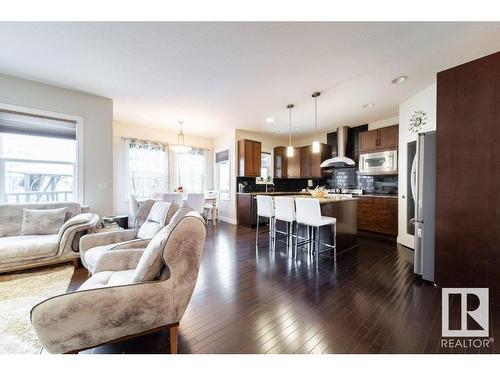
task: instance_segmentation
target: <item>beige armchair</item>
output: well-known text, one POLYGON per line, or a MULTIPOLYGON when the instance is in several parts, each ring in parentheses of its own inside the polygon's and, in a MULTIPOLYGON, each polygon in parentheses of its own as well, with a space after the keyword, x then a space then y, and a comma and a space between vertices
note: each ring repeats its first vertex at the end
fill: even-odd
POLYGON ((108 251, 132 248, 145 248, 153 237, 164 227, 168 224, 179 207, 174 204, 166 202, 155 202, 151 206, 146 219, 139 229, 122 230, 116 231, 91 234, 84 236, 80 239, 80 256, 83 266, 88 269, 91 274, 95 273, 96 263, 101 256, 108 251))
POLYGON ((177 353, 177 328, 191 298, 196 282, 206 233, 204 219, 197 213, 192 211, 185 215, 179 212, 169 225, 161 230, 151 241, 145 250, 140 249, 105 253, 96 266, 103 270, 96 273, 75 292, 50 298, 33 307, 31 314, 31 322, 41 342, 49 353, 73 353, 108 343, 117 341, 162 329, 170 329, 170 345, 171 353, 177 353), (113 270, 104 270, 105 263, 113 265, 113 270), (140 258, 134 257, 133 253, 142 253, 140 258))

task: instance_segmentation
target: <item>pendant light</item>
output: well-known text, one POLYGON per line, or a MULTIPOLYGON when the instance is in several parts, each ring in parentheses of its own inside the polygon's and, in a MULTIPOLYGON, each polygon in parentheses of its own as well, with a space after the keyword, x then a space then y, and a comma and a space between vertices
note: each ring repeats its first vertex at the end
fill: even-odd
POLYGON ((174 152, 179 153, 185 153, 190 152, 192 148, 189 146, 185 145, 184 136, 182 129, 183 121, 179 121, 179 127, 178 140, 177 144, 172 145, 171 148, 174 152), (181 137, 182 139, 182 144, 181 141, 181 137))
POLYGON ((289 144, 286 150, 286 153, 287 157, 293 157, 294 155, 294 149, 292 146, 291 138, 292 128, 291 111, 294 106, 293 104, 290 104, 286 106, 289 110, 289 144))
POLYGON ((314 117, 315 131, 314 140, 312 144, 312 152, 315 153, 319 153, 320 151, 320 142, 318 141, 317 134, 317 99, 320 95, 320 92, 315 92, 311 95, 314 99, 314 117))

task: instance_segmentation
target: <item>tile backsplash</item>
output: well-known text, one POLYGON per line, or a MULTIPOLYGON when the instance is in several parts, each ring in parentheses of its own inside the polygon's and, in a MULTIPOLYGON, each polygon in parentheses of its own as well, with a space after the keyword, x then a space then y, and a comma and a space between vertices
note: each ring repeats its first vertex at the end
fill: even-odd
MULTIPOLYGON (((304 188, 307 188, 309 179, 295 178, 288 178, 284 179, 280 178, 274 178, 273 181, 273 185, 268 185, 268 191, 275 191, 290 192, 299 191, 304 188)), ((266 187, 264 184, 256 184, 255 178, 245 177, 237 177, 237 192, 239 183, 244 184, 246 192, 261 192, 265 191, 266 187)), ((327 185, 329 181, 325 178, 314 178, 316 179, 311 179, 313 183, 312 186, 315 187, 319 185, 327 185)))
POLYGON ((370 193, 376 193, 397 194, 398 190, 398 175, 392 175, 388 176, 384 175, 369 176, 360 174, 357 167, 352 168, 347 168, 335 169, 332 178, 328 180, 328 184, 332 187, 361 189, 365 192, 370 193))

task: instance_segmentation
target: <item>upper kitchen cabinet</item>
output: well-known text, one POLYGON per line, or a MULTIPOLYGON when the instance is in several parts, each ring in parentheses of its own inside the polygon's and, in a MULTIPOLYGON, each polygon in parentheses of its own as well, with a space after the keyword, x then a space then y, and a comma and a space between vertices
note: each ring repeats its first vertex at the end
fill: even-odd
POLYGON ((287 166, 288 166, 286 154, 286 147, 282 146, 274 148, 274 177, 277 178, 286 178, 288 173, 288 171, 287 166))
POLYGON ((253 140, 242 139, 238 141, 238 176, 247 177, 259 177, 261 173, 261 143, 253 140))
POLYGON ((363 153, 379 151, 397 148, 399 140, 398 131, 398 125, 397 125, 364 132, 359 134, 359 149, 360 153, 363 153))
MULTIPOLYGON (((300 178, 301 176, 301 164, 302 152, 302 148, 296 147, 294 149, 294 153, 293 157, 287 157, 287 173, 286 177, 291 178, 300 178)), ((285 158, 286 156, 286 150, 285 152, 285 158)))
POLYGON ((312 153, 312 146, 296 147, 294 149, 294 157, 286 157, 286 147, 276 147, 274 150, 274 174, 275 178, 318 178, 324 176, 324 171, 320 166, 321 162, 331 157, 331 147, 326 144, 321 144, 320 153, 312 153))
POLYGON ((320 144, 320 153, 312 153, 312 146, 305 146, 301 148, 301 178, 319 178, 324 176, 324 170, 320 166, 321 162, 331 157, 331 146, 324 144, 320 144))

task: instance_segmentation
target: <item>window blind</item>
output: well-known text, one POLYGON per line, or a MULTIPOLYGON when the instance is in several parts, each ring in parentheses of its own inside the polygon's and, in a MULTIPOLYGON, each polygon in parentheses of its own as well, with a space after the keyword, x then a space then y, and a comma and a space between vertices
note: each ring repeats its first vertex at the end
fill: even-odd
POLYGON ((72 139, 76 139, 76 122, 68 120, 22 113, 13 111, 0 110, 0 133, 8 133, 23 134, 50 137, 72 139))

